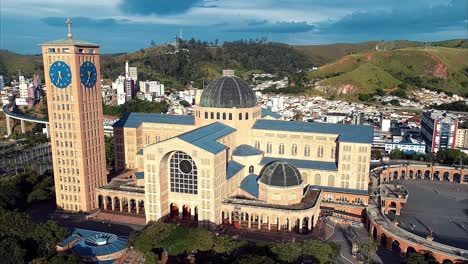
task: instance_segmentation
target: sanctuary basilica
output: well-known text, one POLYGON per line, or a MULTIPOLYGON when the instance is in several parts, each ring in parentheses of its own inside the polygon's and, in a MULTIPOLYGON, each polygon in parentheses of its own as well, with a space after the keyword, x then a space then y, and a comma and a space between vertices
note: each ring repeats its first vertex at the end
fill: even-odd
POLYGON ((367 126, 281 121, 279 115, 261 107, 257 102, 256 95, 247 82, 235 76, 233 71, 226 70, 221 77, 210 82, 203 91, 195 107, 194 115, 173 115, 138 113, 128 113, 114 124, 114 145, 116 168, 123 172, 106 185, 96 188, 96 206, 103 210, 120 211, 145 215, 146 222, 172 217, 197 221, 200 225, 213 227, 223 223, 252 228, 262 228, 270 230, 285 230, 310 231, 317 221, 321 209, 341 213, 345 216, 359 218, 368 200, 367 194, 373 127, 367 126))

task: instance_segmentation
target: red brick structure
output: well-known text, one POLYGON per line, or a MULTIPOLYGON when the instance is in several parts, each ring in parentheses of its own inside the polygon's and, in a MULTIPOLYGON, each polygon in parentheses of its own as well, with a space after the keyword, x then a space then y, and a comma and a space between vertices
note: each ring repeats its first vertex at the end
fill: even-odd
POLYGON ((468 169, 455 167, 435 165, 429 164, 402 164, 396 165, 385 166, 381 172, 379 178, 381 183, 387 182, 392 180, 407 179, 423 179, 440 181, 457 182, 461 184, 468 184, 468 169))

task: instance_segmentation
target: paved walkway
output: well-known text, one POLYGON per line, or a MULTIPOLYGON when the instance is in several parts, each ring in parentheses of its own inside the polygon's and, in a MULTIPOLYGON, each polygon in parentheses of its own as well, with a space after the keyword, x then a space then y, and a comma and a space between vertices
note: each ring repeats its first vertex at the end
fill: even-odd
POLYGON ((97 214, 95 218, 92 218, 95 220, 106 221, 114 223, 134 224, 135 225, 146 225, 146 221, 144 215, 142 216, 137 216, 129 214, 128 214, 101 212, 97 214))

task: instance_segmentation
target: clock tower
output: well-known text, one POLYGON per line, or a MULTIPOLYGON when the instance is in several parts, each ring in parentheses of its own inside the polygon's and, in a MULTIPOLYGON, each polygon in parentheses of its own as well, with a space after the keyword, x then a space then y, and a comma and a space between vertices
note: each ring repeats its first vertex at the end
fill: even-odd
POLYGON ((84 41, 75 40, 71 32, 71 22, 68 18, 68 34, 67 38, 41 44, 42 49, 47 100, 50 135, 52 150, 56 201, 57 207, 66 211, 88 212, 98 207, 95 195, 96 188, 106 184, 107 180, 105 153, 102 104, 99 52, 99 45, 84 41))

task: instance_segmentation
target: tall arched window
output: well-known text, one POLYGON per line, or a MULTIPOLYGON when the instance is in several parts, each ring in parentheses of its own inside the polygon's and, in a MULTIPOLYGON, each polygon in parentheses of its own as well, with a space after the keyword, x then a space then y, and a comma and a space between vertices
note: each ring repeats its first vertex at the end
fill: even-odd
POLYGON ((239 113, 239 120, 242 120, 242 113, 239 113))
POLYGON ((336 147, 332 147, 331 152, 331 157, 330 155, 331 159, 335 159, 336 149, 336 147))
POLYGON ((205 111, 205 119, 208 119, 208 112, 205 111))
POLYGON ((197 167, 193 159, 187 154, 181 151, 177 151, 171 156, 170 163, 170 180, 171 192, 194 194, 198 194, 198 188, 197 167))
POLYGON ((249 173, 253 173, 254 171, 254 166, 250 166, 249 169, 249 173))
POLYGON ((284 144, 281 143, 279 146, 279 154, 283 155, 284 153, 284 144))
POLYGON ((334 187, 335 183, 335 176, 333 175, 329 175, 328 180, 328 186, 333 187, 334 187))
POLYGON ((310 155, 310 145, 305 145, 304 152, 304 156, 309 157, 310 155))
POLYGON ((232 120, 232 113, 229 113, 228 118, 229 116, 229 120, 232 120))
POLYGON ((297 144, 293 144, 292 146, 291 153, 294 157, 295 156, 297 155, 297 144))
POLYGON ((316 173, 318 174, 315 174, 314 179, 314 184, 317 185, 321 185, 321 178, 320 174, 316 173))
POLYGON ((219 118, 221 117, 219 112, 217 112, 216 117, 217 120, 221 119, 219 118))
POLYGON ((210 115, 211 119, 214 119, 214 112, 211 112, 210 115))
POLYGON ((267 145, 266 152, 269 154, 273 153, 272 152, 272 146, 271 142, 268 142, 267 145))
POLYGON ((259 141, 255 141, 255 148, 260 149, 260 142, 259 141))
POLYGON ((249 118, 249 114, 247 111, 245 114, 245 120, 248 120, 249 118))
POLYGON ((323 146, 319 146, 317 152, 317 156, 320 158, 322 158, 324 153, 324 149, 323 146))
POLYGON ((223 113, 222 115, 222 119, 225 120, 226 120, 226 113, 223 113))

